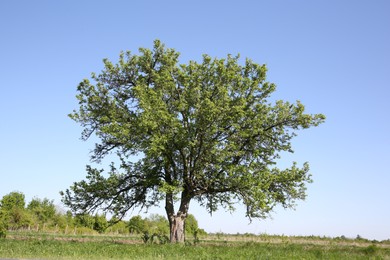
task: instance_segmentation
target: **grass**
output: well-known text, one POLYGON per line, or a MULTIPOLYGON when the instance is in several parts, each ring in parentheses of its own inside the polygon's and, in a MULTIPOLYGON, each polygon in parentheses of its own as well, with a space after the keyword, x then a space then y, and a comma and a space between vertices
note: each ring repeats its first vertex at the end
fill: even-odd
POLYGON ((10 234, 9 238, 0 239, 0 258, 49 259, 390 259, 390 246, 372 243, 348 244, 329 239, 324 241, 313 238, 307 238, 304 243, 302 238, 295 241, 293 237, 284 237, 284 241, 272 240, 272 236, 266 241, 245 241, 244 239, 228 240, 232 236, 225 236, 216 240, 203 240, 197 245, 170 245, 144 244, 134 238, 126 239, 122 237, 100 236, 93 237, 65 236, 58 237, 36 234, 32 236, 10 234))

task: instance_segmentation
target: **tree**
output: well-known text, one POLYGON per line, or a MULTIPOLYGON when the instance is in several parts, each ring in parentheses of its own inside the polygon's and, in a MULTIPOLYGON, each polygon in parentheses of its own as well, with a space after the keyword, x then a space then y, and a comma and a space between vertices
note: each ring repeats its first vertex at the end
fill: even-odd
POLYGON ((2 224, 5 228, 9 228, 16 229, 23 227, 27 227, 31 222, 30 216, 27 213, 25 209, 25 195, 20 192, 12 192, 2 197, 0 204, 0 221, 4 223, 2 224))
POLYGON ((140 52, 137 56, 129 52, 121 53, 117 65, 104 58, 105 69, 99 74, 92 74, 92 82, 85 78, 78 86, 79 109, 70 114, 71 118, 83 127, 82 139, 87 141, 93 134, 99 138, 91 157, 92 162, 99 162, 109 154, 116 154, 121 162, 119 166, 112 163, 107 176, 103 170, 87 166, 87 180, 76 182, 62 194, 64 203, 76 212, 92 211, 102 209, 113 213, 121 219, 133 207, 150 208, 163 200, 170 227, 170 242, 184 242, 184 224, 192 200, 197 201, 211 213, 221 206, 231 209, 237 201, 245 204, 247 218, 265 218, 275 205, 280 204, 284 207, 294 207, 296 200, 305 198, 305 186, 311 179, 307 162, 301 168, 295 163, 288 169, 278 169, 275 164, 282 151, 293 152, 291 142, 297 130, 319 125, 326 118, 321 114, 305 114, 303 104, 280 101, 272 102, 267 99, 275 90, 275 84, 266 81, 266 66, 257 64, 248 59, 240 66, 239 56, 220 59, 204 55, 201 63, 191 61, 187 64, 179 64, 179 53, 156 40, 153 49, 140 48, 140 52), (179 207, 175 212, 176 201, 179 207))
POLYGON ((85 213, 81 213, 83 214, 79 214, 74 217, 74 223, 76 227, 85 227, 90 229, 93 230, 95 222, 95 218, 89 214, 85 213))
POLYGON ((25 196, 23 193, 19 192, 12 192, 2 197, 0 202, 0 206, 2 210, 9 211, 16 208, 19 209, 24 209, 25 207, 25 196))
POLYGON ((93 229, 100 233, 104 233, 107 228, 109 223, 108 222, 105 215, 103 215, 95 214, 94 220, 93 229))
POLYGON ((106 232, 120 234, 129 234, 130 232, 129 233, 128 223, 124 221, 120 220, 118 220, 114 217, 109 220, 107 230, 106 232))
POLYGON ((56 214, 56 209, 53 201, 48 200, 50 199, 45 198, 42 200, 38 198, 35 198, 31 200, 27 206, 27 208, 37 219, 39 223, 44 224, 49 222, 50 221, 54 221, 54 217, 56 214))
POLYGON ((150 234, 163 235, 167 235, 169 232, 167 219, 163 216, 156 214, 151 214, 146 220, 147 230, 148 230, 150 234))
POLYGON ((129 232, 132 234, 139 234, 145 232, 147 229, 147 224, 146 222, 141 216, 137 215, 138 216, 134 216, 129 220, 128 224, 129 232))

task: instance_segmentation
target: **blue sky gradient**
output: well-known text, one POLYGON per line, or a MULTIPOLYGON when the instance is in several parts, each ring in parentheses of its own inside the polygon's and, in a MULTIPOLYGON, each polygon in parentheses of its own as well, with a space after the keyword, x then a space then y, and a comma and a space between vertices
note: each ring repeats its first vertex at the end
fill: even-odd
MULTIPOLYGON (((136 54, 139 47, 151 48, 154 39, 158 39, 181 53, 181 63, 200 59, 205 52, 215 58, 240 53, 243 60, 247 57, 269 67, 268 80, 279 86, 273 98, 302 102, 309 113, 324 113, 327 117, 326 123, 317 128, 302 131, 293 142, 295 154, 286 154, 280 161, 280 166, 288 166, 293 161, 310 163, 314 182, 308 186, 308 199, 298 203, 296 210, 276 209, 271 220, 249 222, 244 217, 244 210, 240 205, 232 215, 221 210, 210 216, 196 204, 191 204, 190 211, 198 219, 200 226, 210 232, 305 235, 364 237, 377 240, 390 239, 390 172, 388 164, 390 159, 389 85, 390 67, 390 2, 385 0, 317 1, 302 0, 292 1, 191 1, 26 1, 0 1, 0 114, 1 118, 0 129, 1 146, 0 153, 0 197, 13 191, 22 191, 28 200, 34 197, 54 199, 57 204, 61 204, 59 192, 85 176, 85 165, 89 163, 89 151, 93 148, 94 140, 83 142, 79 139, 82 129, 66 115, 77 108, 76 87, 83 78, 89 78, 91 72, 100 72, 103 67, 102 58, 108 58, 115 62, 121 50, 130 50, 136 54)), ((164 214, 163 207, 152 212, 164 214)))

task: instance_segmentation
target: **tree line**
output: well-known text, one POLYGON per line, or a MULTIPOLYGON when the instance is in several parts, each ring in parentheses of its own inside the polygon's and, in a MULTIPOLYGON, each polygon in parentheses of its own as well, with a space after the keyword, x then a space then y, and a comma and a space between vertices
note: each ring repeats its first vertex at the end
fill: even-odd
MULTIPOLYGON (((138 215, 132 217, 128 220, 119 220, 114 217, 108 218, 104 213, 91 215, 86 213, 80 214, 73 214, 70 210, 64 211, 56 207, 53 200, 47 199, 34 198, 28 203, 26 203, 25 196, 22 192, 15 191, 3 196, 0 202, 0 237, 5 237, 7 231, 18 230, 26 230, 46 232, 52 232, 68 234, 92 234, 105 233, 126 235, 135 234, 141 234, 145 242, 154 237, 152 236, 163 237, 168 237, 169 233, 169 224, 166 217, 156 214, 152 214, 148 217, 142 217, 138 215)), ((186 223, 185 232, 191 236, 196 236, 199 234, 206 234, 206 232, 198 227, 198 223, 194 216, 190 215, 186 223)))

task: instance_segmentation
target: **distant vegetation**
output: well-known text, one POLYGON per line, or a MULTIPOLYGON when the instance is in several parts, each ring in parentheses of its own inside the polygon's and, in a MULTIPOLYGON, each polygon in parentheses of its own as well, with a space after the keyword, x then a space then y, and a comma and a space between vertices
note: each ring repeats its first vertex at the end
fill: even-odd
POLYGON ((35 198, 26 204, 24 194, 19 192, 11 192, 3 197, 0 201, 0 258, 68 259, 179 259, 273 259, 390 259, 390 240, 382 241, 370 240, 363 238, 359 235, 354 239, 343 236, 335 238, 313 236, 305 237, 295 237, 268 235, 264 234, 256 235, 248 233, 244 234, 207 233, 199 228, 195 216, 189 215, 186 222, 186 232, 187 236, 185 244, 168 245, 169 225, 166 217, 158 215, 151 215, 146 218, 135 216, 126 221, 115 219, 108 219, 102 214, 91 215, 87 214, 79 215, 73 215, 70 211, 64 212, 59 211, 51 200, 35 198))
MULTIPOLYGON (((164 216, 153 214, 148 217, 134 216, 127 221, 115 219, 115 218, 108 219, 104 214, 97 214, 93 215, 87 214, 73 215, 70 211, 62 212, 56 208, 53 201, 46 198, 43 199, 35 198, 26 204, 24 194, 20 192, 12 192, 2 197, 0 201, 0 237, 5 237, 8 231, 28 231, 47 232, 60 234, 81 235, 107 234, 130 235, 130 234, 142 236, 146 242, 150 241, 154 238, 164 239, 169 236, 169 224, 167 220, 164 216)), ((199 229, 197 221, 193 215, 189 215, 186 222, 186 233, 191 236, 207 233, 203 229, 199 229)))

